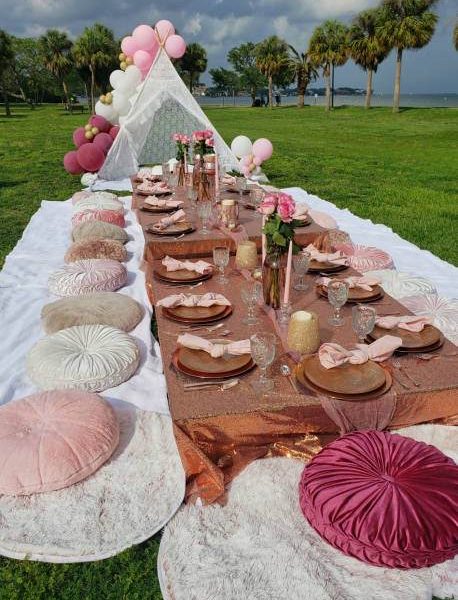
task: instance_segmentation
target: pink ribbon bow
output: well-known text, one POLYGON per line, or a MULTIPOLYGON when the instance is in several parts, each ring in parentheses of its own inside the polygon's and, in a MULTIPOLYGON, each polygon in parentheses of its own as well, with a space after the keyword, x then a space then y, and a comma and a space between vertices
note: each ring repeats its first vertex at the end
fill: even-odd
POLYGON ((210 293, 212 292, 201 295, 192 295, 180 294, 170 295, 162 299, 155 304, 158 306, 169 308, 180 306, 193 307, 209 307, 214 305, 225 306, 229 306, 232 304, 223 295, 216 293, 210 293))
POLYGON ((421 332, 426 325, 431 325, 433 321, 431 317, 417 316, 389 316, 377 317, 376 321, 376 325, 384 329, 393 329, 397 327, 410 332, 421 332))
POLYGON ((184 334, 179 336, 177 341, 180 346, 192 349, 205 351, 214 358, 218 358, 224 356, 225 354, 239 356, 251 353, 250 343, 249 339, 232 342, 228 344, 214 343, 209 340, 190 334, 184 334))
POLYGON ((348 265, 349 263, 348 257, 345 256, 341 251, 337 251, 333 253, 324 253, 320 251, 312 244, 311 244, 304 249, 311 254, 311 259, 317 262, 328 262, 332 264, 339 265, 348 265))
POLYGON ((323 368, 330 369, 347 363, 354 364, 362 364, 366 362, 370 359, 376 362, 381 362, 388 359, 393 353, 398 348, 402 345, 402 339, 391 335, 387 335, 368 345, 362 344, 357 344, 355 349, 349 350, 338 344, 334 343, 326 343, 321 346, 318 352, 319 360, 323 368))
POLYGON ((152 195, 159 193, 163 193, 162 194, 171 192, 168 186, 165 182, 161 182, 153 183, 147 180, 141 183, 137 188, 139 191, 151 194, 152 195))
POLYGON ((236 183, 236 177, 229 175, 225 174, 222 179, 222 183, 226 185, 235 185, 236 183))
POLYGON ((153 225, 153 228, 162 230, 167 228, 171 225, 184 220, 186 216, 184 210, 180 209, 169 216, 163 218, 159 221, 153 225))
MULTIPOLYGON (((359 288, 368 291, 372 291, 373 286, 380 284, 380 280, 374 277, 364 276, 352 276, 341 280, 348 284, 349 289, 359 288)), ((317 285, 321 285, 327 287, 333 279, 326 277, 321 277, 316 280, 317 285)))
POLYGON ((202 260, 194 262, 187 260, 182 261, 169 256, 166 256, 162 261, 162 265, 166 267, 167 272, 171 272, 179 270, 187 270, 192 272, 196 272, 200 274, 207 274, 213 272, 213 265, 202 260))

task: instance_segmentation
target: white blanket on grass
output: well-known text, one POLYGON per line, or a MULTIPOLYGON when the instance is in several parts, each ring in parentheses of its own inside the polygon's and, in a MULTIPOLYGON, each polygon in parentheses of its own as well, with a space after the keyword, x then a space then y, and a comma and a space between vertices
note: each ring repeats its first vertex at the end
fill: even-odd
MULTIPOLYGON (((38 391, 27 376, 25 368, 26 355, 35 342, 45 335, 41 326, 40 314, 43 306, 57 299, 48 290, 47 282, 49 274, 62 265, 65 252, 70 245, 72 207, 71 202, 50 202, 44 201, 27 226, 20 241, 6 260, 3 270, 0 274, 0 405, 38 391)), ((131 333, 141 348, 141 364, 137 372, 131 379, 116 387, 106 391, 101 395, 108 399, 127 401, 142 409, 169 415, 165 381, 159 347, 150 332, 151 312, 145 286, 145 277, 140 268, 143 255, 144 241, 142 230, 130 208, 132 199, 128 196, 124 200, 126 208, 126 229, 131 239, 126 245, 129 259, 126 265, 128 272, 128 282, 119 292, 135 298, 146 308, 144 318, 131 333)))

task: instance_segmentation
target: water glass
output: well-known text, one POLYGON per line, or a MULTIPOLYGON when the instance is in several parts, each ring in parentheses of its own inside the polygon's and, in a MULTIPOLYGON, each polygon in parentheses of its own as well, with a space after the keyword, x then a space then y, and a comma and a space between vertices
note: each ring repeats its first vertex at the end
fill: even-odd
POLYGON ((299 281, 292 287, 298 291, 307 291, 309 287, 304 278, 308 271, 311 257, 310 253, 306 251, 302 251, 302 252, 294 256, 293 257, 293 268, 295 273, 299 276, 299 281))
POLYGON ((226 278, 224 273, 225 269, 229 263, 229 248, 225 247, 215 247, 213 250, 213 261, 216 267, 218 267, 219 273, 216 279, 218 283, 223 285, 227 284, 229 280, 226 278))
POLYGON ((250 204, 256 208, 257 209, 262 203, 265 195, 265 191, 260 187, 258 186, 254 186, 250 193, 250 204))
POLYGON ((178 185, 179 177, 177 173, 173 172, 174 173, 170 173, 168 180, 169 187, 173 189, 175 189, 178 185))
POLYGON ((344 325, 344 318, 341 317, 340 312, 341 307, 345 304, 348 298, 348 285, 345 281, 337 280, 333 280, 329 282, 327 289, 329 302, 334 308, 334 313, 328 322, 335 327, 344 325))
POLYGON ((212 205, 211 201, 199 201, 197 205, 197 212, 199 217, 201 221, 202 227, 200 233, 205 235, 209 233, 208 226, 208 221, 212 211, 212 205))
POLYGON ((236 187, 239 192, 240 199, 240 203, 242 203, 244 192, 246 191, 247 187, 247 181, 245 177, 237 177, 236 180, 236 187))
POLYGON ((190 203, 192 208, 195 209, 197 205, 197 199, 198 195, 197 190, 195 190, 191 184, 187 188, 187 197, 190 203))
POLYGON ((375 309, 371 307, 363 305, 357 305, 352 308, 352 327, 355 333, 357 334, 359 343, 364 343, 365 337, 372 332, 375 325, 377 314, 375 309))
POLYGON ((162 162, 162 181, 168 184, 169 183, 170 173, 171 175, 170 167, 168 162, 164 162, 163 164, 162 162))
POLYGON ((260 393, 270 392, 274 387, 274 383, 272 379, 267 378, 267 368, 273 363, 275 356, 277 339, 275 335, 271 333, 265 333, 256 333, 250 337, 250 342, 252 359, 261 370, 261 374, 259 379, 251 384, 254 391, 260 393))
POLYGON ((247 305, 247 316, 242 319, 242 323, 249 325, 254 325, 258 323, 258 320, 254 313, 256 305, 262 297, 263 290, 261 282, 257 281, 251 281, 246 283, 242 284, 241 291, 241 296, 243 303, 247 305))

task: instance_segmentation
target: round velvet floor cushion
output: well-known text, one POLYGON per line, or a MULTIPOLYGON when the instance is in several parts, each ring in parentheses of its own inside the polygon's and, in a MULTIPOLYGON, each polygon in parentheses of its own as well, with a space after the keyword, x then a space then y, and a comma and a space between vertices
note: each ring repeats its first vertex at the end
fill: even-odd
POLYGON ((112 210, 118 212, 122 214, 124 213, 124 207, 121 201, 116 198, 113 199, 101 197, 94 194, 95 195, 86 198, 80 199, 77 203, 73 208, 74 214, 90 209, 112 210))
POLYGON ((94 220, 90 221, 84 222, 76 226, 72 231, 72 237, 73 241, 80 241, 88 239, 112 239, 120 242, 124 244, 128 241, 128 235, 126 231, 120 227, 114 224, 108 223, 101 221, 94 220))
POLYGON ((140 357, 139 349, 133 337, 122 331, 105 325, 83 325, 67 328, 39 340, 27 355, 27 372, 31 380, 40 388, 45 390, 58 389, 78 389, 95 392, 99 392, 119 385, 130 378, 137 369, 140 357))
POLYGON ((143 308, 137 301, 124 294, 112 292, 103 292, 73 297, 64 298, 44 306, 41 312, 42 325, 47 335, 73 326, 80 325, 100 324, 110 326, 128 332, 135 328, 142 318, 143 314, 143 308))
POLYGON ((38 393, 7 404, 0 407, 0 494, 17 495, 27 495, 61 489, 72 485, 90 476, 109 459, 118 444, 119 436, 119 426, 114 411, 108 403, 96 394, 70 390, 38 393))
POLYGON ((366 431, 349 434, 326 446, 304 469, 299 488, 301 509, 313 528, 332 545, 347 554, 374 565, 397 568, 423 568, 451 559, 458 553, 458 523, 456 509, 458 505, 458 465, 434 447, 388 432, 366 431))
POLYGON ((88 190, 85 190, 74 193, 72 197, 72 202, 74 205, 79 203, 81 200, 90 198, 95 199, 118 200, 118 196, 114 193, 103 191, 96 192, 92 192, 88 190))
POLYGON ((127 280, 127 271, 124 265, 117 261, 104 259, 89 259, 85 260, 81 260, 68 264, 51 274, 48 280, 48 285, 50 292, 58 296, 74 296, 96 292, 109 291, 113 291, 123 286, 127 280))
POLYGON ((111 223, 120 227, 125 227, 125 219, 123 214, 119 212, 111 210, 97 209, 93 208, 84 210, 84 211, 75 213, 72 218, 72 226, 74 227, 80 223, 91 221, 102 221, 107 223, 111 223))
POLYGON ((127 252, 122 243, 118 241, 108 239, 102 240, 83 240, 73 243, 66 253, 64 259, 66 263, 71 263, 79 260, 88 259, 107 259, 122 262, 127 261, 127 252))

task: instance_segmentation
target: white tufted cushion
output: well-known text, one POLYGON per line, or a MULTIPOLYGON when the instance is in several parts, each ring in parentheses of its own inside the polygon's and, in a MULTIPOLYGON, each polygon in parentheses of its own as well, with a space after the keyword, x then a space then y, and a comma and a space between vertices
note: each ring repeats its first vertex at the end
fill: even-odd
POLYGON ((81 325, 65 329, 38 341, 27 356, 27 371, 31 380, 42 389, 78 389, 94 392, 102 391, 116 386, 129 379, 135 372, 139 363, 139 349, 133 337, 115 328, 103 325, 81 325))
POLYGON ((128 241, 128 235, 125 230, 115 224, 95 220, 93 221, 82 222, 72 230, 72 237, 73 241, 79 241, 87 239, 113 239, 125 243, 128 241))
POLYGON ((58 296, 72 296, 96 292, 109 291, 113 291, 119 288, 125 284, 127 279, 127 271, 124 265, 117 261, 105 259, 88 259, 86 260, 81 260, 68 264, 51 274, 48 280, 48 284, 50 292, 58 296))
POLYGON ((112 210, 117 212, 124 213, 124 208, 122 203, 116 198, 110 198, 100 197, 96 195, 98 194, 94 194, 86 198, 80 199, 73 208, 73 212, 76 213, 83 212, 89 209, 112 210))

